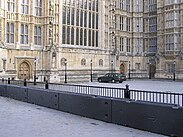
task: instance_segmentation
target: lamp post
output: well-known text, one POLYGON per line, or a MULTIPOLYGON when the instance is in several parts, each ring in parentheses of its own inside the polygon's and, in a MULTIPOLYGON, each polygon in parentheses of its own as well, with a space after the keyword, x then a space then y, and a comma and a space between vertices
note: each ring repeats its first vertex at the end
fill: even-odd
POLYGON ((113 61, 111 61, 111 74, 113 71, 113 61))
POLYGON ((149 63, 149 79, 151 79, 151 63, 149 63))
POLYGON ((176 62, 174 60, 173 65, 174 65, 173 68, 173 81, 175 81, 175 66, 176 62))
POLYGON ((34 59, 34 85, 36 85, 36 56, 34 59))
POLYGON ((66 58, 64 63, 65 65, 65 79, 64 83, 67 83, 67 61, 66 58))
POLYGON ((129 79, 131 79, 130 74, 130 60, 129 63, 129 79))
POLYGON ((91 82, 93 82, 92 73, 92 59, 90 63, 91 65, 91 76, 90 74, 91 78, 91 82))

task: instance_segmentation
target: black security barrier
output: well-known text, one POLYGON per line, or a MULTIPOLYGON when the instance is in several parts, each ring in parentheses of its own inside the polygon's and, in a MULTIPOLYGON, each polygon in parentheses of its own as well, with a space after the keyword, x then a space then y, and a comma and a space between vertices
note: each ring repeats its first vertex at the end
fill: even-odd
POLYGON ((59 93, 59 110, 66 112, 73 113, 71 114, 76 114, 82 116, 92 118, 99 120, 105 121, 107 122, 111 122, 111 100, 106 98, 99 97, 93 96, 83 95, 72 93, 59 93))
POLYGON ((183 123, 183 108, 173 105, 169 104, 155 103, 145 102, 139 101, 121 100, 116 99, 112 100, 112 123, 118 124, 131 127, 134 128, 162 134, 170 136, 182 137, 183 135, 183 129, 182 131, 183 123))
POLYGON ((142 101, 138 101, 127 99, 122 99, 102 97, 92 95, 84 95, 76 93, 68 92, 64 92, 51 90, 39 89, 26 87, 22 87, 10 85, 4 85, 0 84, 0 96, 8 97, 23 101, 51 108, 83 116, 117 124, 127 126, 134 128, 162 134, 170 136, 183 137, 183 131, 182 129, 183 125, 183 107, 178 106, 178 105, 158 103, 142 101))
POLYGON ((20 101, 27 102, 27 88, 26 87, 22 87, 13 85, 12 87, 12 85, 8 85, 6 89, 7 91, 7 97, 15 99, 20 101))
POLYGON ((31 103, 47 107, 49 108, 58 109, 58 92, 52 92, 47 90, 41 89, 32 88, 28 88, 28 102, 31 103))
POLYGON ((0 96, 7 97, 7 92, 6 87, 8 86, 0 84, 0 96))

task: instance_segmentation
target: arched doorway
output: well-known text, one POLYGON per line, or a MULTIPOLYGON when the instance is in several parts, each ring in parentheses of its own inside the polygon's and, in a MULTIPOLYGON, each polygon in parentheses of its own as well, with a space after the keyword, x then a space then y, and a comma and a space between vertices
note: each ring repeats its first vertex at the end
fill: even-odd
POLYGON ((22 62, 20 65, 18 70, 19 70, 18 74, 18 78, 21 79, 30 79, 30 68, 28 63, 26 62, 22 62))
POLYGON ((121 64, 120 67, 120 73, 123 74, 125 73, 125 68, 124 64, 121 64))

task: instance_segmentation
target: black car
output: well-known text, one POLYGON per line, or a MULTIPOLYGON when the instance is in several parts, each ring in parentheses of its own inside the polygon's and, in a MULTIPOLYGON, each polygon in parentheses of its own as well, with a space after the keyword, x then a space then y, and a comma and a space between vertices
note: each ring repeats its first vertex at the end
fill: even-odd
POLYGON ((106 73, 104 76, 100 77, 98 77, 98 82, 110 82, 114 83, 119 82, 121 83, 126 80, 126 76, 124 74, 116 73, 106 73))

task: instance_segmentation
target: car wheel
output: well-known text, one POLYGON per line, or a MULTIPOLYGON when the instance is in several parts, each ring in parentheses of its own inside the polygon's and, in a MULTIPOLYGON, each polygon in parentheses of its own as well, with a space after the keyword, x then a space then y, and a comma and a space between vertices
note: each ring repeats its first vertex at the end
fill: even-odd
POLYGON ((124 81, 119 81, 119 83, 122 83, 124 81))
POLYGON ((113 83, 117 83, 116 82, 113 78, 111 82, 113 83))
POLYGON ((99 79, 98 78, 98 82, 101 82, 103 80, 99 79))

